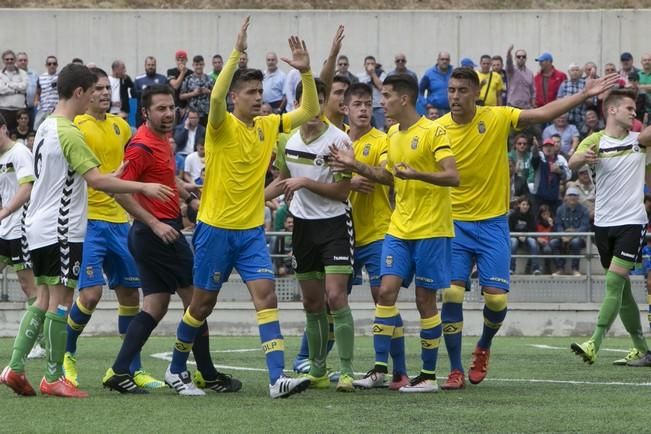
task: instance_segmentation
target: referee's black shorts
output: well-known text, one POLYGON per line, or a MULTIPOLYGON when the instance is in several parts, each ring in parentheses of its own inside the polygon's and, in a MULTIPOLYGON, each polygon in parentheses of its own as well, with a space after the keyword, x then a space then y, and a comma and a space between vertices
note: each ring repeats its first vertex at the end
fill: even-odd
POLYGON ((140 278, 143 295, 158 293, 173 293, 179 288, 192 286, 193 253, 185 237, 181 232, 181 219, 173 220, 162 220, 162 222, 171 226, 179 232, 179 236, 172 244, 166 244, 145 224, 136 220, 129 231, 128 242, 129 250, 133 256, 137 266, 140 278))

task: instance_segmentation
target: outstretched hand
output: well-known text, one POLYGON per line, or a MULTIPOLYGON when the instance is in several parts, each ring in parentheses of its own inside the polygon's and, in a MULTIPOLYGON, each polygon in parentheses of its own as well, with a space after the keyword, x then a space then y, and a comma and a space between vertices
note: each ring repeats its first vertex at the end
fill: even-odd
POLYGON ((604 76, 597 79, 588 79, 585 86, 584 91, 587 97, 590 97, 598 95, 613 88, 618 82, 620 78, 619 74, 615 72, 604 76))
POLYGON ((399 178, 405 180, 411 179, 415 179, 418 173, 417 171, 407 164, 403 162, 394 165, 394 175, 399 178))
POLYGON ((291 36, 288 40, 289 45, 292 55, 292 59, 281 57, 281 60, 297 70, 302 73, 308 72, 310 69, 310 63, 309 54, 307 50, 305 42, 301 40, 298 36, 291 36))
POLYGON ((237 35, 236 43, 235 44, 235 48, 240 52, 245 52, 247 48, 247 33, 250 22, 250 16, 247 16, 244 21, 237 35))
POLYGON ((343 25, 339 25, 335 34, 332 44, 331 48, 330 53, 333 56, 337 56, 339 53, 342 47, 342 43, 344 38, 345 38, 344 31, 344 27, 343 25))

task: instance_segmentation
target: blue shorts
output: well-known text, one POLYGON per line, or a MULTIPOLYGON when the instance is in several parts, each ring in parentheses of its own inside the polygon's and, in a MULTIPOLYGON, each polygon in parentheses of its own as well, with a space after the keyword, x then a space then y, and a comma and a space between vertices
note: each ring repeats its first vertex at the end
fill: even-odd
POLYGON ((450 282, 451 238, 442 237, 414 240, 405 240, 386 234, 382 249, 381 276, 392 275, 401 277, 403 287, 408 287, 415 275, 415 286, 435 290, 449 288, 450 282))
POLYGON ((509 234, 508 220, 506 215, 485 220, 472 222, 466 221, 454 221, 455 233, 456 235, 452 242, 452 281, 459 281, 466 282, 470 275, 474 263, 476 260, 479 276, 479 282, 482 287, 493 287, 509 291, 511 250, 509 234))
POLYGON ((79 290, 89 287, 102 286, 106 283, 103 274, 107 275, 109 288, 114 289, 119 286, 130 288, 140 288, 140 281, 138 271, 134 260, 128 248, 128 235, 130 227, 129 223, 114 223, 98 220, 88 220, 87 230, 84 242, 78 285, 79 290))
POLYGON ((363 283, 362 276, 362 269, 365 267, 368 274, 371 287, 379 287, 380 285, 382 251, 383 240, 378 240, 368 244, 354 249, 354 261, 352 285, 360 285, 363 283))
POLYGON ((193 237, 193 242, 195 254, 195 262, 193 271, 195 287, 207 290, 219 291, 223 283, 227 281, 234 267, 245 282, 261 279, 274 280, 274 275, 271 259, 266 243, 264 230, 262 226, 256 228, 244 230, 231 230, 218 228, 199 221, 196 227, 193 237))

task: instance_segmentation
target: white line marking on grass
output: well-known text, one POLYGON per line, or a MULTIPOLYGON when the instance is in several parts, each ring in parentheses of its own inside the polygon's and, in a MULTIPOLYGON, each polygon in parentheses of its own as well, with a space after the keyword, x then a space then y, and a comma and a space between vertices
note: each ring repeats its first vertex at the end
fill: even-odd
MULTIPOLYGON (((530 346, 536 348, 543 349, 564 350, 570 350, 569 346, 567 347, 559 347, 547 345, 535 344, 527 344, 530 346)), ((616 349, 602 348, 598 351, 603 351, 621 353, 628 353, 629 351, 630 350, 616 349)))

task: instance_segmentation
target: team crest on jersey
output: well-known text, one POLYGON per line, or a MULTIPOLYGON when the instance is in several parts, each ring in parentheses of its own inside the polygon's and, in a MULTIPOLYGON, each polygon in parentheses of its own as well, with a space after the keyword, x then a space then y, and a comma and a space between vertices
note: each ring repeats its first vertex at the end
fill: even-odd
POLYGON ((259 138, 260 141, 264 141, 264 136, 263 132, 261 128, 259 128, 257 129, 259 138))
POLYGON ((365 144, 363 150, 363 156, 368 156, 370 152, 371 144, 365 144))
POLYGON ((78 276, 80 272, 80 262, 78 261, 76 261, 72 269, 73 276, 78 276))
POLYGON ((485 122, 481 121, 478 124, 478 131, 480 134, 484 134, 486 130, 485 122))
POLYGON ((219 272, 214 272, 212 278, 212 279, 214 283, 219 283, 221 279, 221 273, 219 272))
POLYGON ((385 265, 388 267, 392 267, 393 263, 393 256, 389 255, 388 255, 385 260, 385 265))
POLYGON ((412 140, 411 145, 411 149, 416 150, 418 146, 418 143, 419 139, 416 135, 412 140))
POLYGON ((314 160, 314 165, 319 167, 323 166, 325 161, 323 156, 322 155, 318 155, 314 160))
POLYGON ((114 131, 119 137, 120 133, 120 129, 118 125, 114 123, 113 126, 114 131))
POLYGON ((87 266, 86 269, 86 273, 87 277, 91 279, 93 278, 94 272, 92 266, 87 266))

